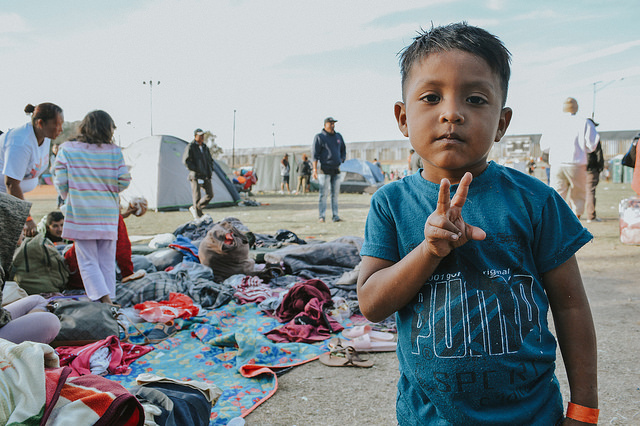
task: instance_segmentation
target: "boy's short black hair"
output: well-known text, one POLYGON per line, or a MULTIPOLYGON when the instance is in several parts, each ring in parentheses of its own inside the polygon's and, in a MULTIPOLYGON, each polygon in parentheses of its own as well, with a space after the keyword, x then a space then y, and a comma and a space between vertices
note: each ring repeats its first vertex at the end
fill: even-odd
POLYGON ((461 50, 480 57, 485 60, 492 70, 499 76, 503 93, 503 107, 506 103, 510 70, 511 54, 501 41, 495 36, 483 29, 461 22, 433 28, 428 31, 420 30, 411 45, 407 46, 400 54, 400 62, 402 81, 402 93, 404 101, 405 89, 405 83, 414 64, 432 53, 445 52, 455 50, 461 50))

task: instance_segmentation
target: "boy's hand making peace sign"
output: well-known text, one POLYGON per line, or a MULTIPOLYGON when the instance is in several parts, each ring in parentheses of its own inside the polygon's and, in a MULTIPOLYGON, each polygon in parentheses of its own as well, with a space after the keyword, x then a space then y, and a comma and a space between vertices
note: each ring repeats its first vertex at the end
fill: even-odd
POLYGON ((486 239, 486 233, 482 229, 465 223, 460 212, 466 201, 469 187, 473 178, 471 173, 467 172, 460 181, 457 192, 451 200, 450 195, 450 183, 448 179, 442 179, 440 187, 439 196, 436 210, 427 219, 424 230, 425 240, 427 244, 429 253, 436 257, 443 258, 456 248, 461 246, 470 240, 482 240, 486 239))

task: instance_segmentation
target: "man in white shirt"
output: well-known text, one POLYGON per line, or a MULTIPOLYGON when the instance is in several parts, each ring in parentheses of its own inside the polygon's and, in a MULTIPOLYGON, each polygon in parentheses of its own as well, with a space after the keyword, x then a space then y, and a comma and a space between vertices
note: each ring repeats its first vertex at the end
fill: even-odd
POLYGON ((551 170, 550 184, 570 205, 579 219, 585 208, 587 177, 587 154, 595 150, 600 138, 592 121, 577 116, 578 104, 574 98, 568 97, 563 104, 563 116, 553 127, 544 134, 540 142, 542 151, 549 152, 549 162, 551 170))

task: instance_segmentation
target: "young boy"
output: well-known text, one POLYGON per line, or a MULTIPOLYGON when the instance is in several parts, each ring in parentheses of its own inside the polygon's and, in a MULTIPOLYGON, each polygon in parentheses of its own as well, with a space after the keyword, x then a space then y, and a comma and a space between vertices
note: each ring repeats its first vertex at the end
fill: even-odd
POLYGON ((510 71, 510 53, 496 37, 481 29, 461 23, 435 28, 418 36, 401 55, 403 101, 395 104, 395 115, 400 128, 424 163, 419 173, 384 186, 374 194, 366 225, 358 290, 360 309, 370 321, 380 321, 396 311, 400 373, 396 408, 399 425, 429 425, 462 424, 472 425, 559 424, 563 422, 562 399, 555 373, 556 342, 546 323, 549 306, 553 312, 556 331, 569 379, 572 402, 564 424, 582 424, 574 419, 597 423, 596 339, 591 314, 574 253, 593 238, 555 191, 533 177, 486 161, 493 142, 498 142, 505 133, 513 113, 505 107, 510 71))

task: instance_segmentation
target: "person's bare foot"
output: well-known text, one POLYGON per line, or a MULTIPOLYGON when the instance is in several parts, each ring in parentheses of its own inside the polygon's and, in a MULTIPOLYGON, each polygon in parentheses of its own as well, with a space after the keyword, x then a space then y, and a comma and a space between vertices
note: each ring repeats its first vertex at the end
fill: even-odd
POLYGON ((102 303, 108 304, 115 307, 120 308, 121 306, 117 304, 113 303, 109 295, 106 295, 102 297, 98 300, 102 303))

